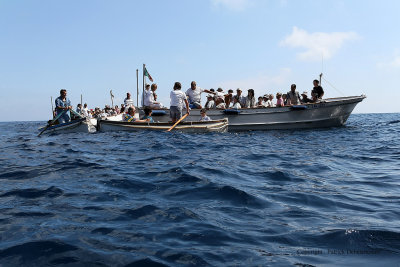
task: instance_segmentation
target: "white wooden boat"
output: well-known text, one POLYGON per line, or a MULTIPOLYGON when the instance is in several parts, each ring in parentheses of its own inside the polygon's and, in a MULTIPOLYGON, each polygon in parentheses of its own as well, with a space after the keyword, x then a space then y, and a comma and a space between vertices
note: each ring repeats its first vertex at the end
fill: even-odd
POLYGON ((73 120, 69 122, 61 124, 57 124, 50 126, 46 126, 39 128, 40 134, 62 133, 81 132, 91 133, 96 132, 96 128, 95 126, 91 124, 90 120, 86 118, 78 118, 80 119, 73 120))
MULTIPOLYGON (((278 129, 293 129, 316 128, 342 126, 346 121, 357 104, 361 102, 366 96, 362 95, 358 96, 344 97, 324 99, 320 102, 294 106, 290 106, 274 108, 259 108, 232 110, 222 110, 212 109, 207 111, 207 115, 214 120, 220 120, 224 118, 229 118, 229 131, 265 130, 278 129)), ((152 117, 161 122, 169 120, 169 110, 154 110, 152 117)), ((187 119, 193 121, 198 121, 200 118, 200 113, 198 109, 192 109, 187 119)))
MULTIPOLYGON (((174 123, 170 122, 132 122, 120 121, 102 120, 98 120, 98 131, 129 131, 148 130, 152 130, 165 131, 172 127, 174 123)), ((190 132, 194 133, 209 132, 223 132, 227 131, 228 125, 228 118, 223 118, 225 119, 210 121, 203 122, 197 121, 185 121, 178 124, 173 130, 174 131, 190 132)))

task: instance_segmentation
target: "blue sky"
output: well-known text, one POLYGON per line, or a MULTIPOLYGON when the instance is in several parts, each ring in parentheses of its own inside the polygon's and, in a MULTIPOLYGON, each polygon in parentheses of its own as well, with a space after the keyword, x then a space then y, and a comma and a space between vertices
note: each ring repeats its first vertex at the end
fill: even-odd
MULTIPOLYGON (((158 96, 165 105, 169 106, 169 93, 175 81, 180 81, 186 91, 193 79, 201 88, 255 88, 256 95, 288 91, 291 83, 296 83, 299 91, 311 91, 313 81, 322 70, 327 81, 322 82, 327 97, 366 94, 368 98, 356 107, 355 112, 364 113, 387 112, 400 112, 400 105, 391 99, 399 99, 400 61, 400 20, 397 13, 400 9, 400 1, 354 1, 226 0, 192 0, 102 1, 98 0, 38 1, 0 0, 0 121, 47 120, 51 115, 50 97, 58 97, 60 88, 67 88, 69 97, 75 106, 80 100, 80 95, 92 108, 110 103, 109 92, 112 88, 117 104, 121 103, 127 92, 131 92, 136 101, 136 68, 141 71, 143 62, 158 85, 158 96)), ((140 71, 139 88, 142 83, 140 71)))

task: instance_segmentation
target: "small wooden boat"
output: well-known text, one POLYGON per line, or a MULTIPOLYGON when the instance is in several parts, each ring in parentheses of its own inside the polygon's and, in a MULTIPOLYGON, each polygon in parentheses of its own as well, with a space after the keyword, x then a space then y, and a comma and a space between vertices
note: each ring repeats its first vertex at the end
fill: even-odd
MULTIPOLYGON (((147 130, 151 130, 166 131, 175 124, 171 122, 133 122, 121 121, 99 120, 98 123, 98 131, 130 131, 147 130)), ((174 129, 175 130, 185 132, 199 133, 204 132, 226 132, 228 127, 228 120, 226 117, 225 119, 209 121, 202 122, 198 121, 188 121, 179 123, 174 129)))
POLYGON ((91 133, 96 131, 96 127, 95 126, 91 124, 90 120, 86 118, 78 118, 80 119, 73 120, 69 122, 60 124, 49 125, 39 128, 40 134, 38 135, 45 133, 49 134, 52 133, 65 133, 78 132, 82 132, 91 133))

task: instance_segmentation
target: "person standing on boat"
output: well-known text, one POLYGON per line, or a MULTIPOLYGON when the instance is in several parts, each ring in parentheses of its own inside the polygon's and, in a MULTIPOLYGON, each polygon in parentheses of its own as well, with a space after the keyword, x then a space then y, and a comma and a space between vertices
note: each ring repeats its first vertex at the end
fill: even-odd
POLYGON ((131 95, 128 91, 127 96, 124 100, 125 109, 126 111, 129 107, 133 107, 134 109, 134 103, 132 98, 131 100, 131 95))
POLYGON ((246 106, 246 96, 245 98, 242 94, 242 90, 239 88, 236 89, 237 94, 235 96, 237 99, 242 108, 246 106))
POLYGON ((248 89, 248 96, 246 98, 245 108, 253 108, 257 107, 257 103, 255 98, 254 91, 253 89, 248 89))
POLYGON ((65 123, 70 121, 70 114, 69 110, 73 109, 72 108, 70 100, 67 97, 67 90, 65 89, 61 89, 60 92, 60 96, 55 100, 56 112, 56 116, 63 112, 64 112, 58 119, 58 120, 60 124, 65 123))
POLYGON ((144 94, 143 92, 142 106, 145 107, 150 107, 151 101, 152 103, 153 95, 153 94, 151 90, 150 91, 150 86, 151 85, 147 84, 145 86, 144 94))
POLYGON ((190 114, 189 103, 187 99, 186 94, 181 91, 181 83, 179 82, 175 82, 173 89, 170 94, 170 116, 173 123, 174 123, 182 117, 183 108, 183 104, 185 104, 186 108, 187 114, 190 114))
POLYGON ((191 84, 191 88, 190 88, 186 91, 186 95, 187 95, 189 99, 190 107, 191 108, 201 109, 202 108, 201 103, 201 93, 205 92, 213 94, 215 94, 215 92, 197 87, 197 85, 195 81, 192 81, 191 84))
POLYGON ((291 87, 291 91, 290 91, 286 94, 287 96, 287 104, 290 105, 300 105, 301 103, 301 99, 300 95, 296 89, 296 84, 292 84, 291 87))
POLYGON ((311 92, 311 95, 314 99, 314 97, 318 100, 322 99, 323 95, 324 95, 324 91, 322 87, 319 85, 319 81, 318 80, 314 80, 313 83, 314 87, 311 92))

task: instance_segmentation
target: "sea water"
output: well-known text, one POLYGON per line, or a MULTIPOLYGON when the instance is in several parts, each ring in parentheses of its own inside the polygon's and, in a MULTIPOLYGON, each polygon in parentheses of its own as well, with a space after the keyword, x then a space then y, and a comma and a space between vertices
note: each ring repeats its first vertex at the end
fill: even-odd
POLYGON ((0 266, 274 266, 400 266, 400 114, 357 114, 351 116, 344 127, 308 130, 270 131, 232 133, 188 134, 176 132, 113 132, 89 134, 61 134, 37 137, 38 129, 45 122, 0 122, 0 266))

